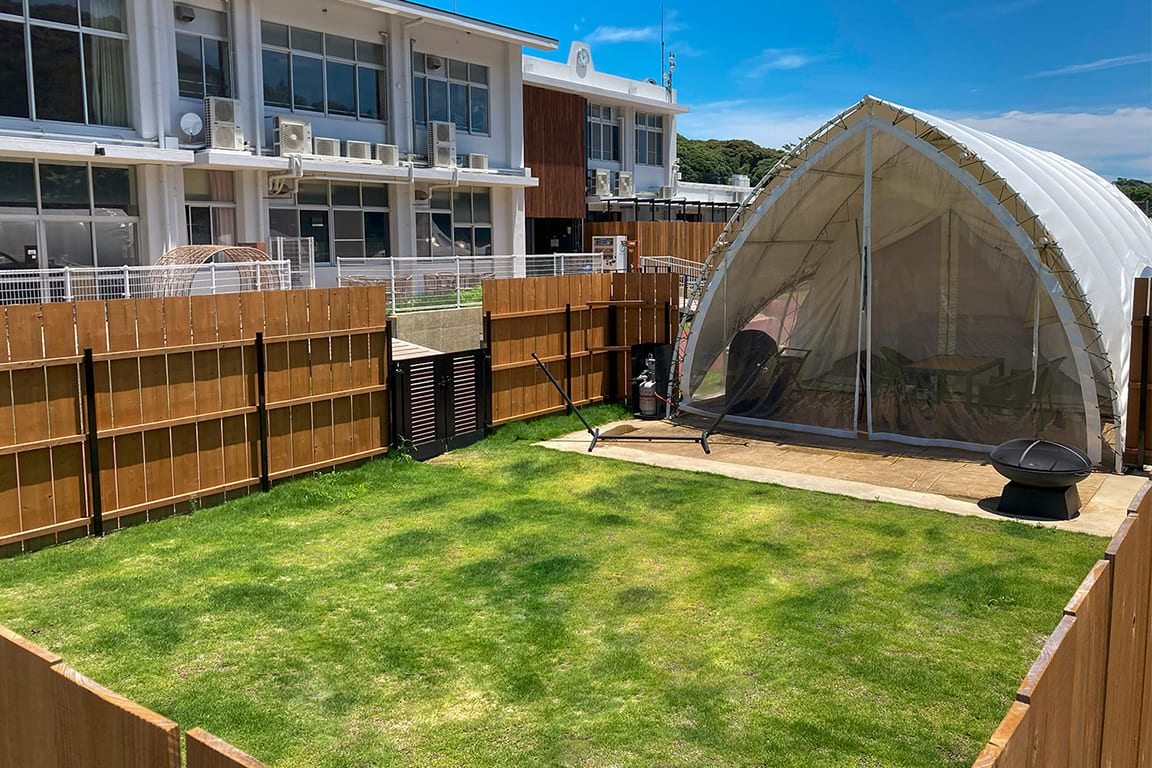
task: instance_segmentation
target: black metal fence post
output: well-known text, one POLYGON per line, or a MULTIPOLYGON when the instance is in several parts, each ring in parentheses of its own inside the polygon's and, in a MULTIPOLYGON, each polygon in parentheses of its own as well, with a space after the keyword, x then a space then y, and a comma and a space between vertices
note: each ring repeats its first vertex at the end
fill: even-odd
POLYGON ((486 351, 484 374, 484 390, 482 394, 485 404, 485 413, 484 428, 486 434, 492 431, 493 409, 492 359, 493 355, 493 334, 492 315, 491 311, 486 311, 484 319, 484 347, 486 351))
POLYGON ((389 421, 387 439, 389 448, 397 447, 396 439, 397 435, 397 420, 399 416, 398 396, 396 390, 395 362, 393 358, 393 327, 391 321, 387 321, 385 334, 386 338, 386 365, 385 374, 386 391, 388 406, 389 421))
POLYGON ((266 368, 266 361, 264 340, 262 332, 257 332, 255 339, 257 386, 261 475, 261 489, 265 492, 270 491, 269 457, 268 448, 268 421, 265 380, 266 368))
POLYGON ((85 348, 83 357, 86 409, 89 480, 91 503, 92 532, 94 536, 103 537, 102 505, 98 440, 98 428, 96 416, 96 395, 93 352, 91 348, 85 348))

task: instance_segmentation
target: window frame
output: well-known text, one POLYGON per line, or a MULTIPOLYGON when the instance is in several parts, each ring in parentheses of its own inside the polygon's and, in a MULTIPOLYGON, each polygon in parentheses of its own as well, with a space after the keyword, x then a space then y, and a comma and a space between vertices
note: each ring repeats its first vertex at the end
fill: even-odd
POLYGON ((619 108, 611 105, 595 104, 588 102, 586 109, 586 157, 591 160, 596 160, 604 162, 621 162, 620 134, 621 132, 619 108), (605 132, 611 137, 612 151, 610 157, 604 156, 604 136, 605 132), (599 154, 594 153, 592 137, 595 130, 600 132, 600 147, 599 154), (603 110, 609 110, 609 118, 603 118, 603 110), (594 110, 598 111, 596 115, 592 115, 594 110))
POLYGON ((75 23, 42 19, 31 15, 29 5, 24 3, 23 15, 0 12, 0 22, 23 26, 24 68, 27 103, 27 115, 0 115, 0 120, 22 120, 75 126, 80 125, 104 129, 135 130, 136 106, 133 89, 133 70, 131 58, 131 39, 127 29, 131 28, 132 3, 124 2, 121 6, 121 31, 108 30, 84 24, 82 20, 82 6, 78 1, 75 23), (77 50, 83 121, 74 121, 39 116, 37 107, 35 55, 32 43, 33 28, 73 34, 78 38, 77 50), (91 97, 88 80, 88 37, 99 37, 121 41, 125 79, 122 87, 126 106, 125 124, 93 122, 89 101, 91 97))
POLYGON ((335 266, 338 257, 336 247, 338 242, 357 242, 356 238, 337 238, 335 222, 337 212, 360 212, 363 218, 365 214, 385 213, 387 226, 387 239, 385 243, 384 256, 367 256, 366 220, 359 241, 365 244, 365 258, 387 258, 391 256, 391 239, 393 228, 390 205, 364 205, 364 186, 382 187, 387 198, 390 187, 385 184, 372 184, 361 181, 338 181, 311 179, 305 177, 303 181, 323 183, 326 187, 326 203, 299 203, 298 192, 293 192, 291 196, 270 199, 268 207, 269 225, 272 211, 295 211, 298 223, 300 214, 307 211, 324 211, 328 218, 328 259, 324 261, 317 260, 316 264, 335 266), (357 205, 333 203, 333 184, 355 184, 359 189, 358 195, 361 202, 357 205))
POLYGON ((416 225, 415 256, 419 258, 488 258, 492 256, 492 234, 494 230, 492 199, 492 190, 488 187, 472 187, 462 186, 451 189, 448 207, 430 205, 416 211, 416 225), (450 224, 448 233, 450 254, 442 255, 434 255, 431 241, 431 222, 433 215, 450 215, 450 224), (475 198, 478 194, 486 195, 488 200, 488 222, 478 222, 474 220, 476 207, 475 198), (457 253, 456 245, 457 241, 456 232, 464 229, 470 230, 470 245, 468 254, 457 253), (457 212, 456 197, 460 194, 468 194, 470 208, 468 220, 462 220, 457 212), (478 254, 476 247, 476 234, 478 230, 488 231, 488 254, 478 254), (426 251, 420 237, 421 226, 420 221, 421 217, 427 217, 429 237, 426 251))
POLYGON ((388 40, 378 43, 326 33, 314 33, 308 30, 299 31, 321 35, 321 52, 293 47, 292 31, 301 29, 290 25, 261 19, 261 63, 266 52, 287 56, 289 106, 267 101, 267 83, 262 70, 261 98, 265 108, 304 116, 319 115, 326 118, 385 124, 389 123, 388 74, 388 40), (296 105, 295 61, 297 57, 319 62, 324 106, 322 111, 296 105), (328 85, 330 64, 352 66, 352 83, 355 96, 354 114, 331 110, 328 85), (364 117, 363 97, 360 87, 362 70, 377 73, 376 80, 375 105, 383 113, 378 117, 364 117), (352 41, 352 58, 328 52, 330 38, 352 41), (287 46, 265 41, 264 25, 283 28, 287 37, 287 46), (382 63, 367 57, 361 58, 362 45, 382 47, 382 63))
POLYGON ((426 128, 430 113, 428 81, 444 83, 446 94, 445 104, 447 109, 446 122, 455 123, 457 133, 479 136, 491 136, 492 121, 491 98, 491 67, 485 65, 441 55, 413 50, 411 54, 413 114, 413 126, 426 128), (453 86, 466 89, 465 119, 468 127, 462 129, 453 112, 453 86), (475 111, 474 92, 484 91, 484 125, 482 129, 474 128, 473 117, 475 111), (427 67, 428 57, 441 60, 443 64, 436 70, 430 73, 427 67), (465 77, 452 76, 453 64, 464 67, 465 77), (483 79, 472 78, 474 69, 482 73, 483 79), (416 104, 418 97, 422 103, 416 104))
MULTIPOLYGON (((179 61, 177 61, 177 90, 178 98, 186 100, 202 100, 210 95, 207 92, 207 65, 205 53, 205 39, 225 45, 225 55, 223 59, 224 69, 225 93, 221 95, 212 95, 213 98, 221 98, 230 99, 234 98, 233 56, 232 43, 228 36, 220 36, 198 31, 186 31, 178 28, 175 32, 176 41, 182 35, 191 38, 198 38, 200 45, 200 74, 201 96, 189 96, 181 92, 181 81, 179 73, 179 61)), ((179 45, 175 51, 179 58, 179 45)))
POLYGON ((635 161, 637 165, 664 166, 664 115, 654 113, 636 112, 634 121, 636 138, 635 145, 635 161), (641 134, 644 134, 645 153, 643 159, 641 155, 641 134))
MULTIPOLYGON (((52 255, 48 247, 46 225, 65 223, 84 223, 87 228, 93 263, 89 265, 66 265, 75 268, 101 267, 97 245, 97 224, 131 224, 134 234, 134 263, 139 265, 141 257, 139 243, 141 218, 139 204, 139 191, 135 165, 112 165, 62 160, 42 160, 38 158, 30 160, 5 158, 0 162, 32 166, 36 201, 34 205, 6 207, 0 204, 0 224, 7 222, 17 223, 34 222, 41 268, 49 268, 49 261, 52 255), (41 180, 41 165, 81 167, 85 169, 87 196, 87 211, 45 208, 41 180), (113 206, 98 207, 95 200, 93 174, 93 168, 110 168, 128 171, 134 203, 128 205, 132 212, 113 206), (104 211, 120 210, 124 216, 108 216, 104 211)), ((104 269, 123 265, 103 265, 104 269)))

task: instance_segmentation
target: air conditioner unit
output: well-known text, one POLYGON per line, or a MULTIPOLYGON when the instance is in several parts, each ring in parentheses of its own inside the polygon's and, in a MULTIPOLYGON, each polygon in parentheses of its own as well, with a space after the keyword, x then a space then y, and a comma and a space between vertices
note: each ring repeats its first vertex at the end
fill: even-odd
POLYGON ((428 121, 428 163, 433 167, 452 167, 456 165, 456 128, 455 123, 438 121, 428 121))
POLYGON ((621 171, 617 173, 617 197, 634 197, 633 177, 631 172, 621 171))
POLYGON ((324 157, 340 157, 340 140, 332 138, 313 137, 313 155, 324 157))
POLYGON ((465 164, 467 168, 477 170, 488 170, 488 158, 486 154, 474 153, 469 153, 465 156, 466 162, 465 164))
POLYGON ((363 160, 372 160, 372 147, 370 142, 348 140, 345 143, 345 156, 350 159, 363 160))
POLYGON ((675 186, 666 186, 662 185, 659 189, 659 199, 672 199, 675 195, 675 186))
POLYGON ((240 150, 244 149, 244 141, 243 132, 237 120, 237 105, 235 100, 212 97, 207 97, 205 101, 205 142, 207 147, 215 149, 240 150))
POLYGON ((397 145, 389 144, 376 144, 376 160, 386 166, 394 166, 399 164, 399 153, 397 145))
POLYGON ((311 154, 313 142, 311 124, 305 121, 281 117, 276 117, 275 122, 275 151, 277 156, 282 156, 290 154, 311 154))
POLYGON ((598 197, 612 197, 611 186, 611 172, 607 169, 594 169, 594 194, 598 197))

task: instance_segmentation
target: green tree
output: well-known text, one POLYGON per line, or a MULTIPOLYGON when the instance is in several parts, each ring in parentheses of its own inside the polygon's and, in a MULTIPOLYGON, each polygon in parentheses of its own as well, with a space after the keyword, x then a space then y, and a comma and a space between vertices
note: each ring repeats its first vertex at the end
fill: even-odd
POLYGON ((754 142, 740 139, 724 140, 711 139, 705 140, 694 140, 677 135, 677 152, 682 180, 688 182, 722 184, 727 184, 733 174, 743 174, 749 176, 753 184, 757 184, 785 153, 781 150, 762 147, 754 142))
POLYGON ((1152 184, 1146 181, 1120 177, 1115 183, 1118 189, 1144 210, 1147 215, 1152 216, 1152 184))

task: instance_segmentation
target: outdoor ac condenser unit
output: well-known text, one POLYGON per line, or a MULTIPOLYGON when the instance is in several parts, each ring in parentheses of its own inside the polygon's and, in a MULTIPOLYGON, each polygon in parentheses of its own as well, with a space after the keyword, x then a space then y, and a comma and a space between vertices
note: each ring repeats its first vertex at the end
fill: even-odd
POLYGON ((328 157, 340 157, 340 141, 337 139, 329 138, 315 137, 313 140, 313 154, 317 156, 328 157))
POLYGON ((281 156, 292 154, 312 154, 312 134, 310 122, 280 117, 276 117, 275 122, 275 149, 276 155, 281 156))
POLYGON ((675 186, 660 186, 659 199, 672 199, 675 195, 675 186))
POLYGON ((399 164, 399 153, 397 145, 389 144, 376 144, 376 160, 384 165, 394 166, 399 164))
POLYGON ((474 153, 470 153, 466 155, 466 164, 467 168, 475 170, 488 170, 488 158, 486 154, 474 153))
POLYGON ((207 147, 215 149, 240 150, 244 148, 244 139, 242 130, 238 122, 236 104, 235 100, 212 97, 204 99, 205 117, 205 140, 207 147))
POLYGON ((370 142, 348 140, 345 143, 345 156, 350 159, 367 161, 372 159, 372 147, 370 142))
POLYGON ((617 173, 617 197, 634 197, 633 177, 631 172, 621 171, 617 173))
POLYGON ((611 186, 611 175, 609 169, 594 169, 594 194, 598 197, 612 197, 611 186))
POLYGON ((433 167, 452 167, 456 165, 456 127, 454 123, 439 121, 428 121, 428 163, 433 167))

